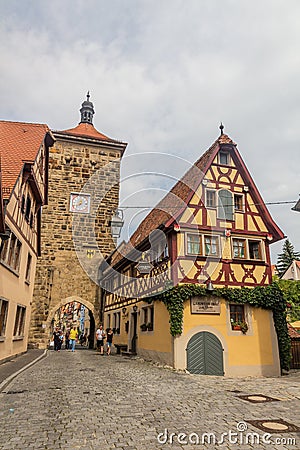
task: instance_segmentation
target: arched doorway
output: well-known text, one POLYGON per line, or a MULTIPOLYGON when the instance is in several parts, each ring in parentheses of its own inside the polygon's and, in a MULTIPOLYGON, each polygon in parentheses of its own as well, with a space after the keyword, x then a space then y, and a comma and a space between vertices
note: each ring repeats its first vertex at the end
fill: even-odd
POLYGON ((195 374, 216 375, 224 376, 223 355, 223 349, 220 340, 212 333, 205 331, 194 334, 189 341, 186 349, 187 353, 187 370, 191 373, 195 374))
POLYGON ((49 342, 52 338, 53 330, 57 327, 65 334, 72 326, 76 326, 79 335, 85 335, 90 338, 84 342, 84 348, 94 348, 95 329, 94 306, 90 302, 76 296, 72 296, 62 300, 54 307, 49 311, 47 322, 45 326, 45 331, 47 330, 49 334, 49 342))

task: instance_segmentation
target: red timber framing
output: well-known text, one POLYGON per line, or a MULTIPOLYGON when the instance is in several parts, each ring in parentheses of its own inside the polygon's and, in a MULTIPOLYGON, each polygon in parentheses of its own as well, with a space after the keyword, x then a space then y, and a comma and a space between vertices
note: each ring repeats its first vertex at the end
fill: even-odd
MULTIPOLYGON (((204 284, 209 278, 215 286, 235 287, 264 285, 270 283, 272 278, 269 245, 283 238, 284 234, 273 220, 234 142, 227 135, 221 134, 214 143, 150 213, 142 222, 130 239, 131 246, 144 252, 149 246, 148 237, 153 230, 159 228, 168 235, 170 273, 173 285, 180 283, 197 283, 204 284), (225 252, 208 258, 203 250, 196 255, 189 255, 186 249, 186 235, 193 232, 199 235, 204 247, 209 241, 209 235, 217 236, 218 240, 225 243, 225 252), (232 220, 218 216, 218 201, 221 190, 229 192, 232 198, 232 220), (206 190, 216 191, 216 205, 206 206, 206 190), (174 209, 168 214, 160 211, 160 205, 174 200, 174 209), (237 256, 233 244, 234 240, 240 240, 245 247, 242 254, 237 256), (184 251, 179 249, 179 239, 184 242, 184 251), (214 210, 215 220, 212 226, 210 214, 214 210), (215 270, 211 274, 210 265, 212 261, 215 265, 215 270), (187 262, 191 264, 186 271, 187 262), (176 204, 176 197, 181 201, 176 204)), ((123 247, 122 256, 116 252, 110 263, 116 270, 129 264, 134 268, 137 262, 129 262, 123 247)), ((134 286, 126 287, 126 295, 134 296, 134 286)), ((122 299, 115 294, 114 299, 115 305, 122 299)), ((151 291, 151 286, 145 284, 145 293, 151 291)), ((152 278, 144 275, 145 279, 152 278)))

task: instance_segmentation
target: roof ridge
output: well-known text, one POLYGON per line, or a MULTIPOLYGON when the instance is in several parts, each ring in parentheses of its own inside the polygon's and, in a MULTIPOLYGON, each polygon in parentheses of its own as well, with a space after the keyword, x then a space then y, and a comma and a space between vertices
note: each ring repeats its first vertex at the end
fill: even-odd
POLYGON ((14 121, 4 120, 0 119, 0 123, 9 123, 13 124, 28 125, 41 126, 45 126, 50 130, 49 126, 45 123, 36 122, 32 122, 14 121))

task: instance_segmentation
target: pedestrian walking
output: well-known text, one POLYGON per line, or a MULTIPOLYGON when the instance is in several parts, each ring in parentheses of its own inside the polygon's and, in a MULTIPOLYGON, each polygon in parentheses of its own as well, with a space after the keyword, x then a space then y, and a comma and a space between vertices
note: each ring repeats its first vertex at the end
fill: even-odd
POLYGON ((70 348, 69 341, 70 331, 68 328, 65 334, 65 349, 69 349, 70 348))
POLYGON ((107 332, 107 355, 110 355, 111 353, 111 349, 113 340, 113 336, 114 336, 113 332, 111 328, 109 328, 107 332))
POLYGON ((54 346, 54 350, 56 351, 60 351, 61 342, 60 337, 60 333, 58 327, 56 327, 53 333, 54 346))
POLYGON ((74 325, 70 331, 69 339, 70 341, 70 345, 73 353, 75 350, 76 340, 78 335, 77 331, 74 325))
POLYGON ((96 334, 97 347, 97 351, 100 351, 100 354, 103 355, 104 353, 104 346, 105 332, 102 325, 99 325, 101 326, 97 329, 96 334))

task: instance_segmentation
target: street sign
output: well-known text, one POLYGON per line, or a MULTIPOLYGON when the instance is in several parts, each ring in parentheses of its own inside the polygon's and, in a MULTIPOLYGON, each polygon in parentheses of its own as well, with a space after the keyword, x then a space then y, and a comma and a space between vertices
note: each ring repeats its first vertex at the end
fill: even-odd
POLYGON ((140 262, 136 265, 136 269, 137 269, 139 273, 144 274, 149 274, 153 268, 153 266, 150 262, 146 261, 138 261, 140 262))

